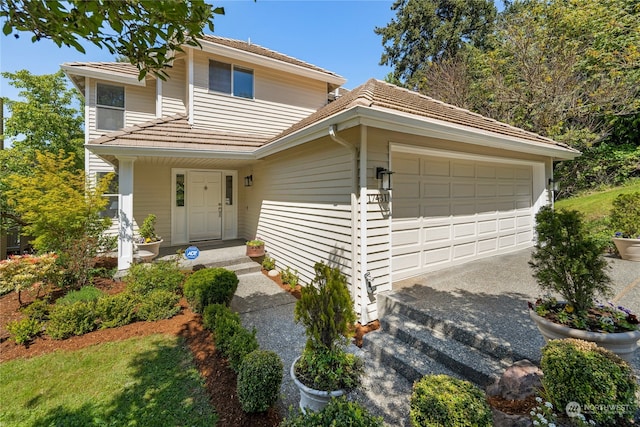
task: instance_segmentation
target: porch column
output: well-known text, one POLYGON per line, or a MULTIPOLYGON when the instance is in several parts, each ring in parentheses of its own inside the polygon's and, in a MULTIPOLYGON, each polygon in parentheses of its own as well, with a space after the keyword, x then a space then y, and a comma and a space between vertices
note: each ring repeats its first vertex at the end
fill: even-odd
POLYGON ((133 194, 134 172, 134 165, 135 157, 118 157, 119 165, 118 169, 120 200, 119 212, 118 267, 119 270, 123 270, 128 269, 133 260, 133 194))

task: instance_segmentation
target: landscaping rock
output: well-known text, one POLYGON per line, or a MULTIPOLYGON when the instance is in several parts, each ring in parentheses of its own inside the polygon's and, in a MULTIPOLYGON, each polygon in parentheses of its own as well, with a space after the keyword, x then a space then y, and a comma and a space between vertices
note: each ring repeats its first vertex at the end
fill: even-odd
POLYGON ((500 411, 492 407, 493 417, 493 427, 529 427, 534 426, 530 418, 520 415, 510 415, 500 411))
POLYGON ((536 390, 542 388, 541 378, 543 374, 541 369, 528 360, 524 359, 514 363, 513 365, 506 369, 501 378, 495 383, 487 388, 487 394, 491 396, 499 396, 509 400, 523 400, 528 397, 535 394, 536 390))
POLYGON ((278 271, 274 269, 275 270, 271 270, 268 272, 268 276, 271 277, 276 277, 280 274, 279 273, 278 271))

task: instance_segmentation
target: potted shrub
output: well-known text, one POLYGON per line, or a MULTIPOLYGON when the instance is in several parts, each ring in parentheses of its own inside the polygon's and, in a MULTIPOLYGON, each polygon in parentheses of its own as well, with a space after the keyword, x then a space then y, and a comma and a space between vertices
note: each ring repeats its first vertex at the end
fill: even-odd
POLYGON ((155 232, 156 215, 150 213, 144 220, 138 231, 139 237, 135 243, 140 257, 145 261, 150 261, 158 256, 160 246, 163 241, 155 232))
POLYGON ((567 338, 571 337, 593 342, 612 351, 630 362, 640 338, 637 317, 622 307, 597 303, 596 296, 608 297, 611 293, 611 280, 607 273, 608 265, 602 254, 602 245, 586 233, 580 213, 576 211, 555 211, 548 207, 543 207, 536 216, 536 226, 537 240, 530 263, 541 290, 548 293, 545 297, 537 300, 535 304, 529 303, 529 314, 546 340, 567 338), (560 295, 563 300, 559 302, 551 293, 560 295))
POLYGON ((260 257, 265 255, 265 242, 259 239, 255 239, 246 242, 246 255, 253 258, 260 257))
POLYGON ((622 259, 633 261, 640 261, 640 191, 635 193, 621 194, 614 200, 610 218, 611 226, 615 233, 613 240, 616 247, 622 259))
POLYGON ((318 411, 325 407, 331 398, 340 396, 359 386, 363 368, 362 360, 345 350, 350 332, 350 327, 356 320, 353 304, 348 290, 345 276, 336 268, 332 268, 321 262, 314 265, 315 277, 310 285, 301 289, 301 297, 296 304, 294 315, 295 321, 304 325, 307 339, 302 355, 293 362, 290 372, 293 380, 300 390, 300 407, 305 414, 308 409, 318 411))

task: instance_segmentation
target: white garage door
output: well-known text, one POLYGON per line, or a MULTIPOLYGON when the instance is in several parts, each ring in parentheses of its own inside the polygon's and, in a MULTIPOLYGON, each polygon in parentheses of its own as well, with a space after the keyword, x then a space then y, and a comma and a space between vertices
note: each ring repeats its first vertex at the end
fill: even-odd
POLYGON ((479 258, 520 249, 531 245, 533 235, 532 166, 525 164, 513 164, 509 163, 402 153, 392 153, 392 163, 394 171, 392 214, 392 280, 401 279, 479 258))

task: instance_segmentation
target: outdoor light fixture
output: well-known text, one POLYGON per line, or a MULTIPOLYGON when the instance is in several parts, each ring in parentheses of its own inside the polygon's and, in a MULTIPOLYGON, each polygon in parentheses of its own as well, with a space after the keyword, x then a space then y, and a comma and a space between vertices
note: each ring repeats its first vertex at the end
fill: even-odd
POLYGON ((557 192, 559 189, 559 184, 558 182, 553 180, 553 178, 549 178, 548 181, 548 185, 551 190, 555 192, 557 192))
POLYGON ((251 187, 253 183, 253 176, 251 175, 249 175, 244 177, 244 186, 247 187, 251 187))
POLYGON ((381 189, 384 190, 391 190, 391 176, 394 172, 391 171, 382 167, 377 167, 376 170, 376 179, 381 180, 381 189))

